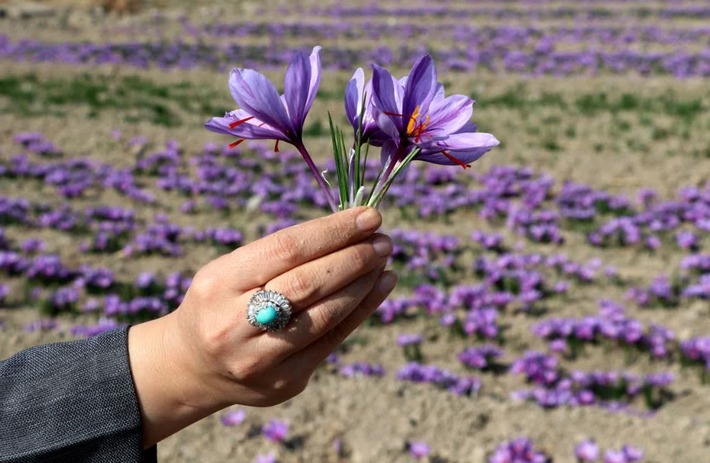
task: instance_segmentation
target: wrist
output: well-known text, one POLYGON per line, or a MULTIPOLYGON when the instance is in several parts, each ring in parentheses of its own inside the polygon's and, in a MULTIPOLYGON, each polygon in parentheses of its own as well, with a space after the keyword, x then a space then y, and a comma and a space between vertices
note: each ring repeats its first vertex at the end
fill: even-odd
POLYGON ((131 327, 129 331, 128 340, 129 359, 143 426, 143 446, 148 447, 230 404, 223 402, 218 395, 209 392, 199 373, 193 366, 175 330, 175 313, 131 327))

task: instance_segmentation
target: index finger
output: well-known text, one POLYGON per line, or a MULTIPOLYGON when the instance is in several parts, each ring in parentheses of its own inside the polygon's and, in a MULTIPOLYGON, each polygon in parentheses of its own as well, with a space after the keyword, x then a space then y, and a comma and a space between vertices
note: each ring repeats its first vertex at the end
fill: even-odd
POLYGON ((238 249, 223 257, 236 276, 235 283, 243 291, 263 286, 272 279, 300 265, 361 241, 374 233, 381 225, 381 216, 376 209, 369 207, 357 207, 306 222, 281 230, 238 249))

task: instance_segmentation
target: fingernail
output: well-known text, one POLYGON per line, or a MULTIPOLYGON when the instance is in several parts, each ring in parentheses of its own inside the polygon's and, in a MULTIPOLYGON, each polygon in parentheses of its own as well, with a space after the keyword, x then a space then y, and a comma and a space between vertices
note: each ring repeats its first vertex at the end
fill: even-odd
POLYGON ((357 228, 361 231, 370 231, 375 229, 380 226, 381 221, 381 217, 379 213, 373 208, 367 208, 366 210, 359 214, 356 220, 356 224, 357 228))
POLYGON ((381 257, 389 256, 392 252, 393 248, 390 238, 383 236, 377 236, 373 241, 372 245, 376 254, 381 257))
POLYGON ((396 275, 392 272, 385 272, 380 278, 378 282, 377 287, 378 291, 383 292, 390 292, 394 288, 396 284, 398 279, 396 275))

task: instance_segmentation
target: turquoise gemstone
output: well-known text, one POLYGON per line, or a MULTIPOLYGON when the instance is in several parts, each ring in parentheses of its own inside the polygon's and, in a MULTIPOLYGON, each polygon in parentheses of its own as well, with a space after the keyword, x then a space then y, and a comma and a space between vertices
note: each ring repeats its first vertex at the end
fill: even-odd
POLYGON ((267 325, 271 323, 276 319, 278 314, 274 306, 268 306, 258 311, 255 318, 257 322, 263 325, 267 325))

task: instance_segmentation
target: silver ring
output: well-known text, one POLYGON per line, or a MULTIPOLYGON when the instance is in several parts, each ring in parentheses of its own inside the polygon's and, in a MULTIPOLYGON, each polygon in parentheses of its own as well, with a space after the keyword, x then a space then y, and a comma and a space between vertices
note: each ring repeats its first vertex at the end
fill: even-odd
POLYGON ((269 290, 260 290, 253 294, 248 304, 247 313, 247 318, 250 324, 262 330, 277 331, 284 328, 290 320, 291 314, 291 305, 287 298, 277 291, 269 290))

